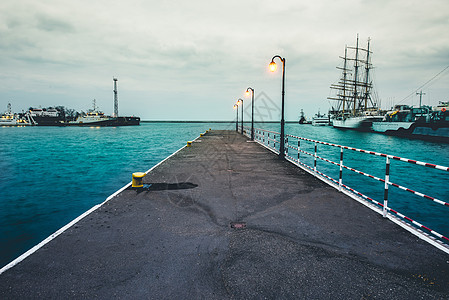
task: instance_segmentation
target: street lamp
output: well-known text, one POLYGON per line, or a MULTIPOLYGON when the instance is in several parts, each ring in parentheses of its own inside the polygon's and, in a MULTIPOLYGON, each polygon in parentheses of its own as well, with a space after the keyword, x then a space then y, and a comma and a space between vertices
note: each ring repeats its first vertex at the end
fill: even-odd
POLYGON ((241 134, 243 134, 243 99, 239 98, 237 101, 237 103, 241 103, 241 116, 242 114, 241 119, 241 134))
POLYGON ((275 57, 279 58, 282 63, 283 68, 282 79, 282 97, 281 116, 281 123, 280 144, 280 149, 279 158, 281 159, 285 159, 284 138, 284 127, 285 123, 284 116, 284 105, 285 85, 285 63, 286 59, 278 55, 277 55, 272 58, 271 64, 270 62, 269 67, 271 72, 272 72, 276 71, 277 67, 276 63, 274 61, 275 57))
POLYGON ((238 104, 234 104, 234 106, 233 106, 236 111, 236 132, 238 132, 238 104))
POLYGON ((251 139, 253 142, 254 138, 254 89, 250 87, 248 87, 246 91, 246 94, 248 97, 251 89, 252 99, 252 111, 251 128, 251 139))

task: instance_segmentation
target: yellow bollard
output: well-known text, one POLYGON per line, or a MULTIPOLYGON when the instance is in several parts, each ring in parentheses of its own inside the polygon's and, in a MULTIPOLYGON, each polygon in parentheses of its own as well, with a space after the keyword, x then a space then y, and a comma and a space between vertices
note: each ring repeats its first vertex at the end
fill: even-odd
POLYGON ((188 141, 187 143, 187 147, 191 147, 192 145, 192 141, 188 141))
POLYGON ((209 128, 209 131, 211 131, 211 128, 209 128))
POLYGON ((201 133, 200 136, 201 137, 205 134, 201 133))
POLYGON ((146 174, 147 173, 140 172, 136 172, 132 174, 132 187, 137 187, 135 188, 143 187, 143 178, 146 174))

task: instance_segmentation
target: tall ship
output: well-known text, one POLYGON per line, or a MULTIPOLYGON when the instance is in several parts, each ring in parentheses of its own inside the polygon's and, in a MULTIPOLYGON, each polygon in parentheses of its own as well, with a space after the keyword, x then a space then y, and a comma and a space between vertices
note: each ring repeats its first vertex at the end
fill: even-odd
POLYGON ((371 77, 371 71, 373 67, 371 63, 370 39, 368 39, 366 49, 359 47, 359 38, 357 34, 356 47, 346 46, 344 57, 340 57, 343 61, 343 66, 336 68, 342 71, 339 81, 335 84, 331 84, 331 89, 335 91, 335 95, 327 98, 334 102, 330 111, 332 126, 336 128, 362 130, 367 131, 371 130, 372 122, 382 120, 382 116, 377 102, 372 96, 373 83, 371 77))

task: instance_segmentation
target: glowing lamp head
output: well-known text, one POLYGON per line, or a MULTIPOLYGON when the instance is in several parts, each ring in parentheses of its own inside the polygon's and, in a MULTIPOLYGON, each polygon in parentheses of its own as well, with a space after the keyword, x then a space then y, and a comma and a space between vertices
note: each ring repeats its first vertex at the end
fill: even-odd
POLYGON ((275 62, 273 60, 269 65, 270 70, 271 72, 275 72, 277 68, 277 66, 275 62))
POLYGON ((245 94, 248 98, 250 96, 250 92, 247 90, 245 93, 245 94))
POLYGON ((236 109, 237 109, 238 105, 236 104, 234 104, 233 108, 236 109))

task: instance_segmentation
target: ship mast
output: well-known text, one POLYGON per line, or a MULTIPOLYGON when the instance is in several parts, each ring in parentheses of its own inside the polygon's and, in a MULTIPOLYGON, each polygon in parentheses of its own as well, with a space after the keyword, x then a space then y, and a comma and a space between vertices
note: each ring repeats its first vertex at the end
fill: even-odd
POLYGON ((358 62, 359 48, 358 49, 359 37, 357 33, 356 51, 355 56, 354 75, 354 101, 353 112, 353 116, 357 115, 356 114, 356 110, 357 94, 357 89, 358 71, 359 66, 358 62))
POLYGON ((366 111, 368 107, 376 108, 378 106, 371 96, 372 82, 370 76, 371 62, 370 39, 368 39, 368 45, 367 49, 359 47, 359 36, 357 33, 356 47, 348 46, 345 47, 345 53, 344 57, 339 56, 344 62, 343 67, 338 67, 336 68, 342 70, 342 75, 337 84, 331 84, 331 89, 337 90, 336 96, 328 97, 329 100, 336 100, 338 104, 336 108, 332 107, 334 116, 345 119, 345 114, 352 116, 357 116, 366 111))
POLYGON ((369 75, 370 65, 369 60, 370 56, 370 38, 368 38, 367 50, 366 63, 365 69, 366 73, 365 80, 365 104, 364 108, 365 110, 367 109, 367 105, 369 94, 369 75))
POLYGON ((345 46, 345 55, 344 59, 343 76, 343 95, 342 112, 342 116, 344 117, 345 110, 346 92, 346 86, 347 66, 347 46, 345 46))
POLYGON ((118 100, 117 83, 118 78, 113 78, 114 84, 114 112, 113 116, 116 117, 118 117, 118 100))

